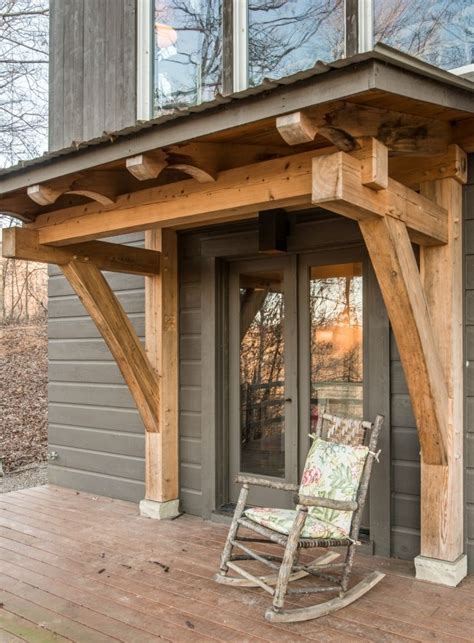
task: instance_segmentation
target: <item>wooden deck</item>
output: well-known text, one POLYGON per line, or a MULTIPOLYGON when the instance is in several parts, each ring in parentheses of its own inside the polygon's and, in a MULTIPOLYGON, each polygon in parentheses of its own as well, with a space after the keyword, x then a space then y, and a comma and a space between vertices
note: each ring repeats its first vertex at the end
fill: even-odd
POLYGON ((264 620, 263 614, 271 599, 261 590, 244 590, 219 586, 212 581, 227 528, 186 515, 172 521, 158 522, 138 517, 136 505, 49 486, 8 493, 0 495, 0 641, 13 642, 23 640, 38 642, 70 640, 88 642, 120 640, 130 642, 166 640, 175 641, 375 641, 432 640, 449 642, 474 640, 474 577, 470 577, 456 590, 414 581, 412 566, 406 562, 358 556, 355 567, 364 571, 369 568, 383 569, 388 575, 374 590, 353 605, 336 614, 312 622, 284 625, 271 625, 264 620))

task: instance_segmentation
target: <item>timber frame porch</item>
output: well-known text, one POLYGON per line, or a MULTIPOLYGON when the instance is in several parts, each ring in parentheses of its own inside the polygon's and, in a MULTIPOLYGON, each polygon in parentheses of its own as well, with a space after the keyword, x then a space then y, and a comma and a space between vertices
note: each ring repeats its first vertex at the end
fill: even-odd
POLYGON ((185 515, 176 520, 157 522, 137 516, 136 505, 51 486, 7 493, 0 496, 0 624, 0 639, 10 641, 68 640, 93 642, 100 641, 206 641, 219 640, 242 641, 378 641, 431 640, 460 642, 472 640, 474 584, 471 576, 456 588, 441 587, 414 579, 414 568, 410 562, 358 555, 355 574, 378 568, 386 574, 384 581, 353 605, 333 615, 302 623, 270 624, 260 617, 269 599, 261 589, 226 588, 225 592, 212 580, 227 531, 227 527, 185 515))
MULTIPOLYGON (((462 218, 462 189, 467 173, 466 154, 474 151, 474 96, 471 83, 419 66, 369 55, 326 73, 302 78, 261 95, 228 98, 228 104, 208 106, 181 118, 167 119, 69 149, 0 173, 0 209, 22 219, 25 227, 10 229, 4 237, 4 256, 58 264, 106 342, 128 385, 146 429, 146 497, 141 509, 145 514, 166 518, 178 512, 178 316, 177 231, 248 218, 280 216, 284 212, 320 208, 357 221, 364 238, 397 342, 416 419, 422 454, 421 527, 421 563, 429 559, 454 566, 452 583, 466 574, 463 552, 463 495, 462 218), (146 276, 146 351, 101 271, 131 272, 146 276), (146 231, 146 249, 130 248, 98 239, 135 231, 146 231), (412 243, 420 245, 419 266, 412 243)), ((281 250, 275 227, 269 226, 260 250, 271 253, 281 250)))

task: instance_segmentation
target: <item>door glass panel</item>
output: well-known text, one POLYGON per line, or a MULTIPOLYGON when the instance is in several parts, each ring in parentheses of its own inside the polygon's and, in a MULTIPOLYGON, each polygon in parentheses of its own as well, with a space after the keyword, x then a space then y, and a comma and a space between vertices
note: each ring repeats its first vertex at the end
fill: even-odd
POLYGON ((240 370, 240 470, 244 472, 280 477, 285 477, 284 381, 285 377, 284 350, 284 319, 285 311, 283 287, 283 272, 279 271, 246 273, 240 276, 240 354, 239 358, 240 370))
POLYGON ((311 357, 311 430, 315 431, 319 408, 324 404, 327 411, 339 415, 363 418, 363 397, 362 290, 362 263, 349 263, 337 265, 310 267, 310 335, 311 357))

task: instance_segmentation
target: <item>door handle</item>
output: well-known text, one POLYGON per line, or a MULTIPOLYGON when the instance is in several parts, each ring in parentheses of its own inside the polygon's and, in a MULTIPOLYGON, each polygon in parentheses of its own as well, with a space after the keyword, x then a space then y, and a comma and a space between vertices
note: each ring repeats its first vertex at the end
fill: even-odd
POLYGON ((288 397, 284 399, 285 402, 290 403, 293 401, 291 397, 288 397))

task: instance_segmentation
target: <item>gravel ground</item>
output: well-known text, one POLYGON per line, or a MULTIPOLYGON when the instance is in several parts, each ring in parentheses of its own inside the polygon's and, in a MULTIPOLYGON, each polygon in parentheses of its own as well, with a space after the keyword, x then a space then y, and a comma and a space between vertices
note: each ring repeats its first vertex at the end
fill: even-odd
POLYGON ((0 477, 0 493, 6 493, 11 491, 43 485, 47 483, 47 463, 41 463, 41 464, 24 467, 12 473, 5 474, 3 477, 0 477))

